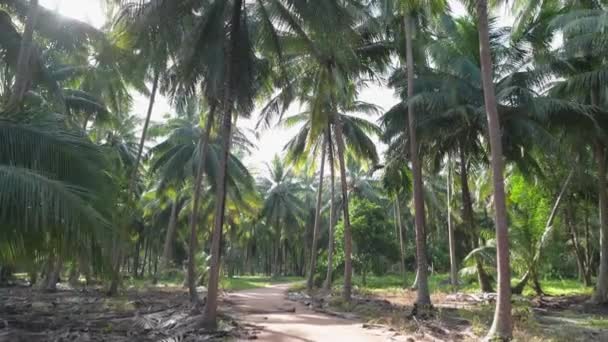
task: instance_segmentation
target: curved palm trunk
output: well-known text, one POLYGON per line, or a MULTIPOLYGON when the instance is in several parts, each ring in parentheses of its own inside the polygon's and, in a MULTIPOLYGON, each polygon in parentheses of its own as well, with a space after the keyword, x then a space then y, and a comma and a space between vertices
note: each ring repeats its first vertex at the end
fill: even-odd
MULTIPOLYGON (((129 179, 127 195, 128 201, 131 201, 131 195, 134 190, 137 174, 143 153, 143 150, 147 135, 147 133, 157 93, 160 76, 160 70, 157 70, 154 77, 152 90, 150 98, 146 117, 142 131, 142 133, 138 147, 138 151, 133 169, 129 179)), ((115 240, 114 245, 115 252, 114 255, 114 262, 110 287, 108 291, 108 295, 111 296, 115 295, 118 291, 118 287, 121 281, 120 268, 123 258, 124 251, 119 242, 115 240)))
POLYGON ((206 157, 208 153, 210 133, 215 119, 216 104, 212 104, 206 122, 205 130, 199 144, 199 167, 197 168, 193 198, 193 205, 189 220, 190 235, 189 240, 187 274, 187 280, 190 299, 193 304, 197 304, 199 299, 196 289, 196 265, 197 231, 197 222, 199 214, 200 200, 204 173, 206 166, 206 157))
POLYGON ((595 291, 592 297, 592 301, 597 304, 603 304, 608 302, 608 224, 607 220, 608 216, 608 201, 606 189, 606 148, 601 142, 597 141, 595 144, 595 155, 598 171, 598 182, 600 222, 600 262, 595 291))
POLYGON ((403 285, 404 289, 407 285, 406 283, 407 281, 405 263, 405 254, 404 237, 400 205, 399 201, 398 196, 396 196, 394 202, 396 225, 398 232, 400 252, 400 269, 403 279, 403 285))
POLYGON ((341 186, 343 205, 344 242, 344 261, 345 265, 344 274, 344 283, 343 296, 346 301, 350 301, 352 293, 352 235, 349 216, 348 189, 347 184, 345 162, 345 150, 343 138, 343 132, 342 123, 339 118, 335 124, 336 136, 338 157, 340 170, 341 186))
MULTIPOLYGON (((419 159, 416 132, 416 119, 413 104, 408 104, 408 116, 410 147, 410 157, 412 165, 413 179, 415 216, 417 275, 417 297, 414 309, 414 314, 420 313, 424 316, 426 311, 431 308, 431 302, 428 284, 426 246, 425 217, 421 163, 419 159)), ((406 56, 408 92, 408 97, 414 97, 414 71, 413 48, 412 36, 413 24, 410 17, 407 13, 404 18, 404 22, 406 41, 406 56)))
POLYGON ((324 139, 322 146, 321 164, 320 166, 319 185, 316 204, 315 213, 315 218, 313 232, 313 236, 310 254, 311 259, 310 264, 308 277, 307 284, 307 288, 310 293, 313 290, 314 282, 314 276, 316 267, 317 255, 317 243, 319 232, 319 228, 321 219, 320 210, 321 212, 323 183, 325 160, 327 144, 327 139, 324 139))
POLYGON ((7 110, 17 110, 22 106, 23 99, 29 88, 31 83, 31 65, 32 53, 34 49, 33 35, 36 24, 37 25, 39 14, 39 9, 38 0, 30 0, 30 4, 23 33, 18 59, 17 69, 15 75, 15 81, 12 92, 7 105, 7 110))
POLYGON ((334 229, 337 217, 335 210, 335 179, 334 156, 333 149, 334 151, 333 143, 331 139, 331 127, 328 127, 327 138, 329 143, 328 146, 330 177, 330 207, 328 237, 328 251, 327 272, 324 284, 324 289, 328 291, 332 288, 333 267, 334 238, 334 229))
POLYGON ((236 49, 238 42, 236 38, 240 32, 242 7, 243 7, 244 0, 235 0, 232 11, 231 26, 231 40, 226 52, 225 58, 227 62, 225 75, 226 79, 226 85, 224 90, 223 109, 223 114, 221 131, 222 139, 222 153, 219 166, 218 174, 216 200, 214 226, 212 235, 211 248, 210 252, 211 256, 209 274, 207 299, 204 314, 204 319, 203 324, 208 327, 213 328, 217 327, 217 317, 218 295, 219 279, 221 255, 221 244, 225 210, 228 160, 230 151, 232 128, 232 112, 235 99, 234 88, 237 82, 236 77, 232 72, 233 66, 239 63, 238 57, 233 53, 236 49))
POLYGON ((163 253, 161 257, 161 262, 160 266, 161 274, 165 271, 171 261, 173 257, 173 243, 175 239, 176 230, 177 226, 178 204, 178 198, 176 197, 172 204, 169 222, 163 248, 163 253))
POLYGON ((533 257, 529 266, 529 269, 518 284, 511 291, 516 294, 521 294, 529 279, 532 278, 534 288, 537 295, 542 295, 544 294, 538 278, 538 267, 540 260, 542 251, 546 245, 553 228, 553 222, 556 216, 560 204, 574 173, 573 169, 564 182, 560 191, 555 201, 547 221, 542 235, 537 244, 533 257))
POLYGON ((493 323, 488 334, 489 338, 505 340, 511 339, 512 335, 511 296, 509 253, 509 243, 503 172, 504 168, 500 125, 493 81, 493 69, 489 39, 487 0, 477 0, 478 27, 480 46, 480 57, 484 95, 484 99, 488 122, 493 182, 495 214, 498 283, 496 307, 493 323))
POLYGON ((456 290, 458 286, 458 276, 455 246, 455 241, 454 232, 452 224, 451 202, 452 196, 452 178, 451 161, 451 157, 452 156, 448 155, 448 166, 447 189, 447 214, 448 236, 449 249, 450 261, 450 280, 453 290, 456 290))

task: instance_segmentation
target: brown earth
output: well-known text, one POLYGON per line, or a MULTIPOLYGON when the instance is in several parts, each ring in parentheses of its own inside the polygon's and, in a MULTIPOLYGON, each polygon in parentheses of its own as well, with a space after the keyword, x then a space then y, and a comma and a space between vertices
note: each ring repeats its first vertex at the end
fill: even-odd
POLYGON ((257 339, 261 341, 278 342, 319 342, 323 341, 332 342, 342 341, 351 342, 408 341, 408 338, 382 327, 374 327, 365 325, 360 321, 337 317, 317 312, 310 309, 304 304, 287 300, 286 295, 290 284, 279 284, 268 287, 236 292, 227 295, 226 300, 238 317, 238 321, 245 322, 248 326, 255 330, 257 339))

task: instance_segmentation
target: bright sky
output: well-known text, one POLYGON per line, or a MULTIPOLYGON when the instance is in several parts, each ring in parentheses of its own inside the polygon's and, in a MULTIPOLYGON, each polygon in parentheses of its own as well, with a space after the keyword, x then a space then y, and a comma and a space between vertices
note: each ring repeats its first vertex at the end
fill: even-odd
MULTIPOLYGON (((101 0, 40 0, 41 5, 59 12, 66 16, 87 22, 97 27, 103 26, 105 19, 104 9, 101 0)), ((259 133, 258 148, 245 162, 253 168, 263 172, 263 164, 271 160, 275 154, 281 154, 284 145, 294 133, 295 129, 276 128, 259 133)), ((383 109, 387 110, 397 103, 392 90, 379 85, 375 85, 361 91, 361 100, 375 104, 383 109)), ((163 115, 172 111, 166 99, 162 98, 157 100, 153 113, 153 120, 160 121, 163 115)), ((147 109, 148 99, 138 94, 134 94, 135 102, 134 112, 144 118, 147 109)), ((252 119, 239 121, 239 126, 248 129, 254 129, 257 115, 253 114, 252 119)), ((465 13, 464 7, 455 1, 450 1, 454 13, 460 15, 465 13)), ((295 106, 286 114, 297 113, 300 109, 295 106)), ((378 148, 383 152, 384 146, 378 148)), ((369 118, 369 120, 377 120, 377 118, 369 118)))

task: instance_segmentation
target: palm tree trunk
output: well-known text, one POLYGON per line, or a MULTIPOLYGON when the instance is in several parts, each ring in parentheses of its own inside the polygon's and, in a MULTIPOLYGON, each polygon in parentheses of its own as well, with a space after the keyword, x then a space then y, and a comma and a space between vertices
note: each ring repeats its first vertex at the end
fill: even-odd
POLYGON ((147 133, 153 110, 157 93, 159 83, 160 75, 160 70, 154 72, 155 73, 152 87, 152 91, 150 97, 146 117, 142 131, 142 133, 138 147, 138 151, 136 159, 132 173, 129 182, 129 197, 134 188, 135 182, 137 176, 138 169, 142 158, 144 145, 147 137, 147 133))
MULTIPOLYGON (((425 214, 423 188, 422 171, 418 153, 418 146, 416 132, 416 119, 414 110, 414 106, 410 103, 408 107, 409 140, 410 144, 410 157, 412 165, 413 176, 414 202, 415 211, 416 253, 418 279, 417 290, 417 297, 414 309, 415 314, 419 313, 424 316, 431 308, 431 302, 427 276, 426 236, 425 227, 425 214)), ((414 70, 413 47, 413 23, 409 14, 404 15, 404 24, 406 40, 407 91, 408 98, 414 97, 414 70)))
POLYGON ((446 184, 447 192, 447 214, 448 236, 449 249, 450 261, 450 281, 452 286, 452 290, 456 290, 458 286, 458 276, 456 256, 454 232, 452 224, 451 202, 452 196, 452 182, 451 157, 452 156, 448 155, 448 162, 447 169, 448 167, 447 186, 446 184))
POLYGON ((177 225, 178 205, 178 195, 172 202, 170 217, 166 235, 163 248, 163 255, 162 253, 160 268, 161 274, 165 271, 171 261, 173 257, 173 243, 174 243, 177 225))
POLYGON ((199 144, 199 164, 196 171, 195 186, 193 196, 193 205, 189 220, 190 235, 189 239, 187 275, 187 280, 191 304, 197 304, 199 300, 196 288, 196 265, 197 231, 197 222, 199 218, 200 200, 202 189, 203 178, 206 167, 206 158, 208 153, 210 133, 215 119, 216 104, 213 103, 208 114, 203 135, 199 144))
POLYGON ((335 221, 337 217, 335 210, 336 203, 335 202, 335 183, 334 152, 334 146, 331 137, 331 126, 328 126, 327 138, 328 142, 328 147, 330 175, 330 207, 328 237, 328 252, 327 271, 326 278, 324 282, 324 290, 328 291, 332 288, 333 266, 334 238, 334 233, 335 221))
POLYGON ((232 71, 234 65, 239 63, 238 57, 234 52, 239 44, 236 38, 240 32, 242 7, 244 0, 235 0, 233 6, 233 11, 231 21, 231 40, 227 49, 225 59, 227 62, 225 75, 226 85, 224 90, 223 109, 223 118, 221 130, 222 138, 222 153, 218 173, 215 215, 211 246, 211 256, 209 274, 208 291, 203 324, 210 328, 215 328, 217 324, 218 291, 221 255, 221 241, 225 210, 228 160, 230 151, 232 128, 232 113, 235 96, 233 90, 236 84, 236 78, 232 71))
MULTIPOLYGON (((462 207, 462 212, 463 220, 469 231, 472 248, 480 247, 484 244, 480 241, 478 232, 473 215, 473 208, 468 179, 468 166, 464 146, 464 142, 461 141, 459 146, 460 162, 461 193, 463 206, 462 207)), ((493 292, 492 284, 490 276, 485 270, 481 259, 478 255, 475 259, 475 263, 480 290, 485 293, 493 292)))
POLYGON ((591 282, 592 274, 591 264, 592 266, 591 253, 591 247, 589 229, 589 214, 587 208, 588 207, 584 207, 585 223, 584 237, 585 239, 585 250, 584 248, 585 255, 585 285, 590 286, 591 282))
POLYGON ((608 201, 606 189, 606 148, 602 142, 596 140, 595 147, 595 157, 598 169, 598 182, 600 222, 600 262, 595 291, 592 297, 592 301, 597 304, 603 304, 608 302, 608 221, 608 201))
POLYGON ((488 334, 489 339, 509 340, 512 336, 511 295, 509 254, 509 243, 503 172, 504 168, 500 125, 493 81, 493 69, 489 39, 488 15, 487 0, 477 0, 478 27, 480 44, 480 58, 482 73, 482 81, 484 93, 484 100, 488 122, 492 172, 495 213, 498 285, 496 306, 493 324, 488 334))
POLYGON ((23 99, 29 88, 31 83, 32 67, 32 53, 34 49, 33 34, 38 21, 39 13, 39 7, 38 0, 30 0, 30 4, 21 41, 20 52, 19 50, 17 69, 15 75, 15 81, 12 92, 7 105, 7 110, 17 110, 22 106, 23 99))
MULTIPOLYGON (((152 114, 157 93, 160 76, 160 70, 156 70, 154 78, 151 95, 150 96, 146 119, 145 120, 138 148, 138 151, 133 169, 129 179, 127 196, 129 203, 131 200, 131 195, 134 191, 136 178, 143 153, 143 150, 147 135, 147 133, 152 114)), ((122 262, 124 252, 120 242, 116 241, 114 244, 115 250, 115 257, 110 287, 107 295, 112 296, 116 294, 121 280, 120 269, 122 262)))
POLYGON ((49 261, 48 270, 45 281, 44 280, 45 291, 53 292, 57 290, 56 284, 60 281, 60 275, 63 264, 61 256, 57 256, 57 257, 53 254, 49 261))
POLYGON ((348 189, 347 185, 345 161, 345 150, 343 138, 343 132, 342 123, 338 117, 335 123, 337 148, 340 171, 341 185, 343 204, 344 245, 344 283, 343 296, 346 301, 350 301, 352 293, 352 235, 349 216, 348 189))
POLYGON ((319 229, 321 218, 320 211, 321 213, 324 170, 326 153, 327 145, 327 139, 324 139, 322 146, 321 163, 320 167, 319 182, 315 212, 315 219, 314 224, 312 241, 310 255, 311 260, 310 264, 307 285, 308 292, 312 292, 314 284, 314 276, 316 267, 317 249, 317 242, 319 233, 319 229))
POLYGON ((400 251, 400 270, 402 275, 403 281, 403 285, 404 289, 407 285, 406 283, 407 281, 405 263, 405 256, 404 231, 402 222, 400 206, 399 200, 398 196, 395 196, 394 205, 395 209, 396 225, 398 230, 398 234, 400 251))

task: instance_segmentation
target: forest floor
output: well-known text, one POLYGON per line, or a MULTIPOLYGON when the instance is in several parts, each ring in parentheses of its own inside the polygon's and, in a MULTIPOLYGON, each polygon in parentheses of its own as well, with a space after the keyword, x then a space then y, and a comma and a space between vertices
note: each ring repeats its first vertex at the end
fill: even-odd
MULTIPOLYGON (((383 329, 391 329, 401 336, 405 336, 412 341, 478 341, 487 332, 492 322, 494 310, 494 295, 468 292, 449 293, 436 289, 431 298, 435 309, 433 318, 425 320, 415 319, 411 314, 416 297, 416 292, 408 289, 376 289, 364 288, 356 289, 353 300, 349 303, 344 303, 338 291, 331 294, 319 293, 311 297, 301 292, 302 286, 292 286, 288 296, 316 311, 354 319, 365 322, 362 326, 383 329)), ((584 341, 608 341, 608 307, 588 304, 589 294, 567 294, 558 296, 531 297, 513 296, 514 337, 515 341, 553 341, 557 342, 584 341)))
MULTIPOLYGON (((437 288, 431 297, 436 309, 434 319, 418 320, 409 316, 416 292, 397 288, 355 288, 355 296, 350 304, 343 302, 338 292, 310 297, 302 293, 302 282, 294 283, 295 278, 275 280, 261 277, 243 277, 225 282, 221 308, 221 322, 217 331, 207 331, 199 328, 200 314, 192 312, 186 291, 179 285, 138 286, 126 289, 120 296, 109 298, 99 289, 62 289, 51 293, 20 286, 0 288, 0 342, 75 341, 215 341, 256 339, 263 341, 349 341, 464 341, 477 340, 488 330, 493 314, 493 298, 469 292, 450 294, 437 288)), ((600 307, 587 304, 589 295, 567 290, 564 296, 514 297, 515 336, 518 341, 608 341, 608 307, 600 307)))
POLYGON ((248 332, 230 316, 222 314, 218 329, 213 332, 201 328, 199 323, 202 317, 199 312, 193 311, 188 299, 187 291, 180 287, 152 287, 127 290, 115 297, 109 297, 99 289, 69 289, 63 288, 54 292, 47 292, 29 287, 15 286, 0 289, 0 342, 90 342, 104 341, 121 342, 134 341, 141 342, 164 341, 169 342, 220 341, 247 338, 248 332))

